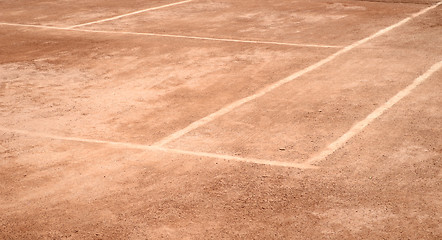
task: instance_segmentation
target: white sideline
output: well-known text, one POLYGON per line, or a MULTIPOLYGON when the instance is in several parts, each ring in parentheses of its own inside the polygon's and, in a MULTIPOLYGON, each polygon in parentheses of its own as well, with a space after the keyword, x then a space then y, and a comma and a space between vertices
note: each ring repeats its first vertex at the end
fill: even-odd
POLYGON ((194 130, 212 121, 217 118, 230 112, 236 108, 242 105, 258 98, 281 86, 294 80, 301 76, 314 70, 330 62, 339 56, 367 42, 392 30, 425 13, 430 10, 435 8, 441 4, 442 2, 439 2, 418 12, 404 19, 399 22, 381 30, 373 34, 372 35, 347 46, 326 58, 304 69, 299 71, 264 88, 252 95, 238 100, 221 108, 217 111, 192 123, 186 127, 170 135, 155 143, 154 146, 162 146, 169 143, 194 130))
POLYGON ((426 72, 422 75, 415 79, 412 84, 409 85, 394 96, 381 106, 368 115, 365 119, 357 123, 348 131, 332 143, 326 147, 323 151, 316 155, 310 158, 303 163, 310 164, 316 164, 323 160, 345 145, 351 138, 358 134, 366 127, 372 122, 393 106, 412 92, 415 88, 421 84, 432 75, 432 74, 441 69, 442 65, 442 61, 440 61, 435 64, 426 72))
POLYGON ((0 22, 0 25, 21 27, 25 27, 47 29, 60 30, 82 32, 98 33, 107 34, 112 34, 135 35, 144 36, 165 37, 178 38, 191 39, 213 41, 232 42, 241 43, 264 44, 289 46, 304 47, 327 48, 342 48, 342 46, 330 45, 305 44, 299 43, 289 43, 269 41, 247 40, 236 39, 220 38, 203 37, 180 35, 166 34, 148 33, 138 32, 116 31, 99 30, 79 29, 73 29, 64 27, 46 26, 42 25, 22 24, 10 23, 0 22))
POLYGON ((35 137, 44 138, 67 141, 109 145, 115 147, 130 149, 134 149, 154 151, 159 151, 169 153, 179 154, 193 156, 210 158, 248 163, 263 165, 273 166, 294 168, 303 169, 317 169, 317 166, 310 165, 302 163, 297 163, 274 161, 262 159, 249 158, 245 158, 236 156, 217 154, 204 152, 200 152, 190 151, 160 147, 147 145, 124 142, 119 142, 102 140, 92 139, 73 137, 67 137, 50 134, 8 128, 0 126, 0 131, 19 134, 24 135, 35 137))
POLYGON ((67 27, 67 29, 70 29, 85 26, 100 23, 114 20, 129 16, 138 14, 150 11, 164 8, 168 7, 182 4, 187 3, 193 1, 191 0, 187 0, 179 2, 178 2, 160 6, 156 7, 149 8, 133 12, 117 16, 100 20, 90 22, 67 27))

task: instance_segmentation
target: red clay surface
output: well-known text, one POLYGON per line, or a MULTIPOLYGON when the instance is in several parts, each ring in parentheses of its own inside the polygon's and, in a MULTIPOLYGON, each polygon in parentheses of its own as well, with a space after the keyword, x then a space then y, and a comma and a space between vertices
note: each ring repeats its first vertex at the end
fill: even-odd
POLYGON ((284 42, 336 45, 347 45, 396 22, 408 14, 418 11, 423 6, 415 4, 404 4, 399 6, 395 4, 382 4, 366 2, 342 1, 337 2, 329 1, 275 1, 271 0, 249 1, 223 0, 225 1, 197 1, 177 7, 167 8, 122 19, 117 22, 107 22, 89 26, 88 29, 161 33, 207 37, 219 37, 241 39, 268 40, 284 42))
POLYGON ((213 112, 236 99, 251 95, 263 86, 267 85, 310 65, 336 50, 285 47, 230 43, 209 42, 202 45, 200 41, 164 38, 107 36, 100 34, 62 32, 49 30, 27 30, 3 27, 5 42, 0 47, 7 57, 2 59, 2 75, 6 78, 3 86, 18 93, 4 96, 5 117, 1 119, 1 125, 15 128, 119 141, 127 141, 148 144, 158 140, 213 112), (35 109, 29 113, 29 108, 35 109))
POLYGON ((429 14, 385 36, 379 38, 339 58, 320 70, 308 74, 252 102, 181 138, 169 146, 185 149, 248 157, 303 162, 312 155, 325 147, 348 130, 351 126, 365 117, 422 74, 421 69, 427 69, 442 57, 442 48, 438 45, 442 40, 441 29, 438 25, 440 13, 429 13, 429 14), (410 39, 410 36, 419 28, 419 34, 410 39), (411 50, 404 51, 404 47, 411 50))
MULTIPOLYGON (((252 95, 258 91, 339 51, 335 48, 316 48, 128 35, 0 25, 0 239, 368 239, 442 239, 441 218, 442 100, 442 70, 437 71, 408 95, 335 152, 318 163, 316 169, 300 169, 257 164, 149 149, 143 150, 86 142, 91 139, 151 145, 235 101, 252 95), (84 142, 37 137, 33 134, 83 138, 84 142), (31 134, 21 134, 14 130, 26 130, 31 134)), ((314 156, 442 59, 442 5, 339 56, 330 62, 272 91, 229 112, 165 145, 169 148, 268 160, 301 163, 314 156)), ((393 3, 364 1, 265 1, 197 0, 184 4, 90 26, 79 29, 147 32, 182 35, 346 46, 404 19, 436 2, 393 3)), ((66 27, 174 2, 169 1, 15 1, 0 1, 0 22, 66 27)))

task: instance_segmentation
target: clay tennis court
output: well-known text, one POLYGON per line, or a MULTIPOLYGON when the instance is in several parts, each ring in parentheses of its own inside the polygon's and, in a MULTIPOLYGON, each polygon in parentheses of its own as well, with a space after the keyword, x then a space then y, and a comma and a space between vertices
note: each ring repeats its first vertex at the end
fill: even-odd
POLYGON ((437 0, 295 0, 125 0, 62 0, 4 0, 0 5, 0 239, 442 239, 442 3, 437 0))

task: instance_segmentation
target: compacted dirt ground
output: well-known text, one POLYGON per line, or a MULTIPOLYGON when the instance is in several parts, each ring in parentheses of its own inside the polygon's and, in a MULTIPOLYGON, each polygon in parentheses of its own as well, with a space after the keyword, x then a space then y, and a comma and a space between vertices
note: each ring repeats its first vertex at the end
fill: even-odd
POLYGON ((293 0, 208 0, 44 1, 0 0, 0 239, 442 239, 442 5, 434 0, 419 1, 293 0))

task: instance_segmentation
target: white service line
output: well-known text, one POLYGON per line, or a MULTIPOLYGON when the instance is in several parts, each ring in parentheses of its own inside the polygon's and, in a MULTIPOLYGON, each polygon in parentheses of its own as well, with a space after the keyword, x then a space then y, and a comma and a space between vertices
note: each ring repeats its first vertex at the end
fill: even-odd
POLYGON ((150 11, 164 8, 168 7, 182 4, 187 3, 193 1, 191 0, 186 0, 184 1, 178 2, 160 6, 156 7, 149 8, 133 12, 117 16, 100 20, 95 21, 81 24, 76 25, 68 27, 66 28, 69 29, 85 26, 100 23, 114 20, 129 16, 138 14, 150 11))
POLYGON ((244 43, 263 44, 278 45, 289 46, 304 47, 325 48, 342 48, 342 46, 332 45, 309 44, 299 43, 293 43, 279 42, 271 41, 249 40, 236 39, 224 38, 201 37, 195 36, 180 35, 168 34, 146 33, 139 32, 111 31, 106 31, 98 30, 96 31, 92 30, 89 32, 120 34, 142 35, 151 36, 169 37, 176 38, 194 39, 201 40, 216 41, 229 42, 244 43))
POLYGON ((263 165, 282 167, 296 168, 301 169, 317 169, 317 166, 310 165, 302 163, 297 163, 274 161, 262 159, 250 158, 246 158, 235 156, 218 154, 203 152, 199 152, 176 149, 173 149, 161 147, 147 145, 130 143, 126 142, 119 142, 102 140, 82 138, 76 137, 68 137, 36 132, 8 128, 0 126, 0 131, 19 134, 24 135, 41 138, 45 138, 59 140, 67 141, 109 145, 113 147, 131 149, 135 149, 153 151, 159 151, 169 153, 186 155, 193 156, 210 158, 248 163, 263 165))
POLYGON ((179 35, 167 34, 147 33, 139 32, 115 31, 100 30, 78 29, 74 29, 63 27, 48 26, 40 25, 24 24, 8 23, 0 22, 0 25, 22 27, 38 28, 45 29, 60 30, 82 32, 96 33, 107 34, 114 34, 131 35, 146 36, 163 37, 178 38, 191 39, 213 41, 230 42, 243 43, 262 44, 277 45, 288 46, 303 47, 326 48, 342 48, 342 46, 330 45, 305 44, 301 43, 289 43, 269 41, 248 40, 221 38, 202 37, 194 36, 179 35))
POLYGON ((242 105, 258 98, 281 86, 294 80, 330 62, 339 56, 367 42, 392 30, 425 13, 430 10, 435 8, 441 4, 442 2, 439 2, 418 12, 404 19, 399 22, 381 30, 365 38, 345 47, 337 52, 318 62, 285 78, 278 81, 262 89, 250 96, 238 100, 221 108, 217 111, 192 123, 186 127, 170 135, 153 144, 156 146, 162 146, 169 143, 194 130, 214 120, 215 119, 228 113, 242 105))
POLYGON ((310 164, 317 164, 342 147, 353 137, 358 134, 366 127, 372 122, 393 106, 412 92, 415 88, 421 84, 432 75, 432 74, 441 69, 442 65, 442 61, 440 61, 435 64, 426 72, 422 75, 415 79, 412 84, 409 85, 394 96, 381 106, 368 115, 365 119, 357 123, 347 132, 325 148, 322 152, 310 158, 303 163, 310 164))

